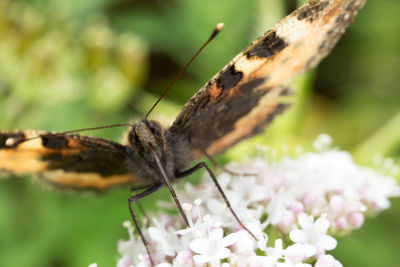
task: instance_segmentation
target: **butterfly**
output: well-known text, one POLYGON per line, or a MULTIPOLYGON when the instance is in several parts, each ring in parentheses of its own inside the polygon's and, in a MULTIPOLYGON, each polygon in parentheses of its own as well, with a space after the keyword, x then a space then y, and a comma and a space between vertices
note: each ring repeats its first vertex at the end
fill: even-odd
POLYGON ((271 121, 290 106, 281 99, 294 91, 284 83, 294 76, 315 67, 334 47, 361 7, 365 4, 365 0, 311 0, 280 21, 277 25, 254 41, 235 57, 202 87, 185 105, 171 126, 166 128, 156 121, 144 119, 132 125, 126 135, 122 144, 100 138, 68 133, 60 134, 42 131, 0 131, 0 171, 9 175, 34 174, 40 182, 62 189, 93 190, 97 191, 120 185, 129 184, 132 188, 145 190, 141 197, 151 193, 163 185, 168 185, 200 168, 209 168, 203 163, 190 168, 191 162, 205 155, 212 156, 219 154, 240 141, 262 132, 271 121))
POLYGON ((147 187, 159 182, 159 172, 154 170, 154 161, 149 151, 151 143, 170 177, 174 178, 176 173, 185 169, 195 159, 201 156, 203 151, 212 156, 222 152, 243 139, 250 137, 264 130, 274 117, 288 108, 289 104, 280 102, 281 97, 289 94, 293 91, 283 83, 295 75, 315 67, 332 49, 365 1, 361 0, 312 0, 290 14, 270 30, 253 42, 233 59, 201 88, 185 105, 170 128, 164 128, 158 122, 144 120, 132 127, 122 144, 99 138, 74 134, 56 135, 43 131, 0 131, 0 171, 13 175, 34 174, 40 182, 60 188, 68 188, 82 190, 102 190, 115 186, 125 184, 140 188, 147 187), (143 141, 143 134, 151 139, 143 141))

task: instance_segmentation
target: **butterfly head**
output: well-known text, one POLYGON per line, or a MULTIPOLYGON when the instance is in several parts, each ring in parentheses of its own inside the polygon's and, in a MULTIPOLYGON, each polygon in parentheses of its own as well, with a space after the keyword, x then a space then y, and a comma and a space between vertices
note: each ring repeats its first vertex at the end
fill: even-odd
POLYGON ((162 151, 165 145, 164 131, 162 127, 158 122, 154 121, 150 121, 144 120, 133 125, 132 130, 128 134, 128 142, 134 149, 143 150, 147 152, 151 152, 152 151, 158 154, 162 151))

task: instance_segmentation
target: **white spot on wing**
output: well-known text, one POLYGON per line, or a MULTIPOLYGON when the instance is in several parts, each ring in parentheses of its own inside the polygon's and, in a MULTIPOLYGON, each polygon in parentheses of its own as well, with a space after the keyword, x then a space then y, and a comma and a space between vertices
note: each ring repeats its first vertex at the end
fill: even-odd
POLYGON ((5 143, 6 146, 10 146, 10 147, 14 145, 16 142, 16 138, 8 138, 5 143))
POLYGON ((258 59, 256 58, 249 60, 245 57, 241 57, 236 63, 235 61, 235 69, 244 73, 244 74, 248 74, 251 73, 259 68, 265 61, 264 59, 258 59))
POLYGON ((311 29, 312 25, 304 20, 299 20, 295 17, 291 17, 293 18, 290 18, 284 23, 277 28, 276 32, 278 36, 284 39, 287 43, 291 44, 306 37, 311 29))

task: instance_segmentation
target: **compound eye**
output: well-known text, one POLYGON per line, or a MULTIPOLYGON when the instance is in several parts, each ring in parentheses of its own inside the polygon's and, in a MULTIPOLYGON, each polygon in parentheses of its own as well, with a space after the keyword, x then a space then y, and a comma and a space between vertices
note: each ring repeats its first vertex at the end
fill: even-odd
POLYGON ((160 126, 157 122, 153 121, 149 121, 148 126, 152 133, 157 137, 161 136, 161 132, 162 130, 160 126))
POLYGON ((128 138, 130 143, 139 143, 139 139, 134 129, 133 129, 129 131, 128 138))

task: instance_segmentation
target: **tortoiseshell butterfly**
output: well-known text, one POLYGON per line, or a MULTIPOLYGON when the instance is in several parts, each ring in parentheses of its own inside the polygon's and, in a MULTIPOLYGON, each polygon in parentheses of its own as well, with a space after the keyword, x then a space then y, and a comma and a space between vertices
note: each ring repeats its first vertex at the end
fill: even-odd
POLYGON ((293 91, 284 84, 290 78, 314 67, 330 52, 365 2, 365 0, 312 0, 296 10, 252 43, 235 57, 219 72, 206 83, 188 102, 170 127, 165 128, 155 121, 145 119, 133 125, 122 144, 99 138, 67 133, 63 134, 33 131, 0 131, 0 171, 13 175, 34 174, 41 182, 61 188, 67 188, 83 190, 101 190, 126 183, 134 189, 145 189, 143 196, 154 191, 166 183, 165 176, 172 182, 202 167, 207 167, 204 163, 189 169, 191 161, 204 155, 217 155, 243 139, 254 135, 264 130, 274 117, 284 111, 289 105, 281 102, 281 97, 289 94, 293 91))

